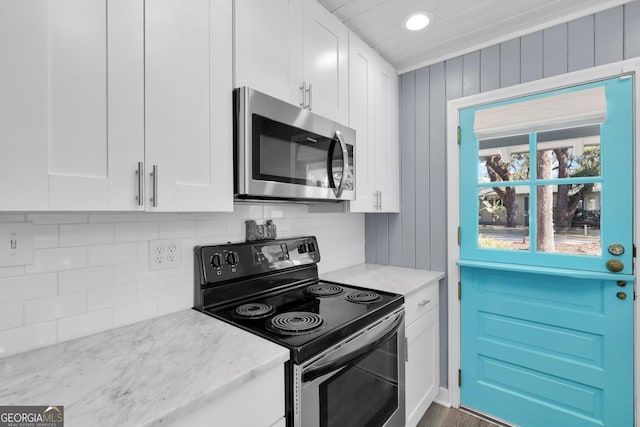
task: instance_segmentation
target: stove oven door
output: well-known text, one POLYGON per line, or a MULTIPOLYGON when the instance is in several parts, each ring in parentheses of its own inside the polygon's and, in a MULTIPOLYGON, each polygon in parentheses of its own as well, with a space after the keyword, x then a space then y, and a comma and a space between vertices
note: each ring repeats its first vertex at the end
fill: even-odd
POLYGON ((404 310, 399 310, 347 339, 312 360, 294 368, 294 407, 293 426, 298 427, 402 427, 405 423, 405 401, 404 310))

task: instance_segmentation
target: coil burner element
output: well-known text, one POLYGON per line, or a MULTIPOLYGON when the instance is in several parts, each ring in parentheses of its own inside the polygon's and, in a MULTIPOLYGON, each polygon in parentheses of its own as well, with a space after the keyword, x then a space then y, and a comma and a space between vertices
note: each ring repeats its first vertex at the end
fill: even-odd
POLYGON ((357 291, 348 294, 345 298, 349 301, 355 303, 364 304, 368 304, 378 302, 382 300, 382 297, 378 294, 374 292, 370 291, 357 291))
POLYGON ((321 297, 329 297, 333 296, 338 295, 344 292, 343 288, 337 285, 331 284, 316 284, 318 285, 313 285, 306 288, 304 292, 309 295, 321 297))
POLYGON ((272 314, 276 309, 272 306, 267 304, 259 303, 249 303, 238 306, 233 312, 233 316, 237 318, 248 319, 259 319, 264 318, 272 314))
POLYGON ((283 335, 301 335, 314 332, 322 328, 324 322, 321 316, 317 314, 308 312, 286 312, 274 316, 267 324, 267 328, 274 332, 283 335))

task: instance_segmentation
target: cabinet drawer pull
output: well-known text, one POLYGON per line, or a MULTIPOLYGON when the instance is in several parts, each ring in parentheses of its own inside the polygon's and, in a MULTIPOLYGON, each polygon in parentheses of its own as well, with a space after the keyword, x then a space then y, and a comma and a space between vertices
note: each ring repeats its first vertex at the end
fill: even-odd
POLYGON ((138 162, 138 167, 136 171, 137 181, 137 194, 136 198, 138 206, 144 206, 144 166, 143 162, 138 162))
POLYGON ((153 165, 153 168, 151 173, 152 181, 152 190, 153 190, 151 199, 152 205, 153 207, 157 207, 158 205, 158 167, 157 165, 153 165))
POLYGON ((419 303, 418 304, 419 307, 423 307, 430 303, 430 300, 424 300, 419 303))
POLYGON ((312 109, 312 85, 313 84, 309 83, 307 91, 308 91, 308 103, 307 107, 310 112, 312 109))

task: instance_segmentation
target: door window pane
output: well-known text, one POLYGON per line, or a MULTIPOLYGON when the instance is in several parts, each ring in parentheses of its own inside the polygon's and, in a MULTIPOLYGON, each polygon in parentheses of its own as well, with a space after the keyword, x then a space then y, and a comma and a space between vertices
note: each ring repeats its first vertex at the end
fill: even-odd
POLYGON ((545 252, 581 255, 601 255, 600 216, 601 185, 597 183, 587 183, 585 184, 569 184, 536 186, 537 203, 536 216, 537 227, 536 250, 540 252, 545 252))
POLYGON ((519 135, 507 137, 479 140, 478 182, 492 182, 525 180, 529 179, 529 135, 519 135))
POLYGON ((595 125, 584 127, 537 133, 537 141, 538 179, 549 179, 600 176, 600 125, 595 125))
POLYGON ((478 222, 479 226, 478 245, 481 248, 516 250, 529 250, 529 205, 530 201, 529 186, 520 186, 480 188, 478 195, 478 222))

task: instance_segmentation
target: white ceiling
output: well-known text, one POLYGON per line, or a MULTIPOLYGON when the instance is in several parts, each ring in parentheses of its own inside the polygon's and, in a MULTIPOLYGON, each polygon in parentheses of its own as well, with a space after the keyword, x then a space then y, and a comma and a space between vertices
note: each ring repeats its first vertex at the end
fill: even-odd
POLYGON ((400 72, 408 71, 554 25, 625 3, 630 0, 317 0, 327 9, 389 61, 400 72), (433 22, 424 30, 410 33, 402 28, 404 18, 417 11, 425 11, 434 16, 433 22))

